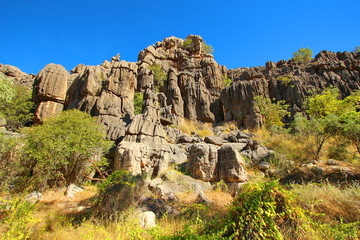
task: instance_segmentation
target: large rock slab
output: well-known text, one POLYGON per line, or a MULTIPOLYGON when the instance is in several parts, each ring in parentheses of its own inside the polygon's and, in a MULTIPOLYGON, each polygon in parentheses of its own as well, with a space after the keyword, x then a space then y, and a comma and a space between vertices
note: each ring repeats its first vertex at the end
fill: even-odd
POLYGON ((242 157, 237 149, 233 146, 229 144, 224 144, 219 150, 218 155, 219 153, 219 179, 224 181, 227 182, 243 182, 247 180, 248 178, 247 174, 244 168, 245 163, 242 157))
POLYGON ((188 170, 193 178, 199 179, 203 181, 208 181, 210 182, 218 180, 218 151, 219 147, 217 147, 211 144, 202 143, 198 143, 193 145, 189 148, 188 155, 188 159, 189 161, 187 166, 188 170))

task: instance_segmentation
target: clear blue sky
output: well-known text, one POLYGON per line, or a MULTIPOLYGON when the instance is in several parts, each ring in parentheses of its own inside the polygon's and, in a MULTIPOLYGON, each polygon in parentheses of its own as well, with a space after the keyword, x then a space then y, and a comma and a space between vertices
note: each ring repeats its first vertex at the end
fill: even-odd
POLYGON ((52 62, 62 65, 69 70, 81 63, 88 65, 100 65, 104 59, 108 60, 118 52, 122 60, 136 61, 139 51, 156 42, 170 36, 184 38, 190 34, 199 34, 215 49, 214 56, 219 63, 230 68, 258 66, 264 65, 267 60, 277 61, 292 58, 292 53, 300 48, 309 47, 316 53, 322 50, 341 51, 350 51, 360 44, 360 0, 305 0, 229 1, 175 0, 141 1, 137 0, 125 1, 59 0, 55 1, 43 0, 0 0, 0 63, 14 65, 28 73, 36 73, 47 64, 52 62))

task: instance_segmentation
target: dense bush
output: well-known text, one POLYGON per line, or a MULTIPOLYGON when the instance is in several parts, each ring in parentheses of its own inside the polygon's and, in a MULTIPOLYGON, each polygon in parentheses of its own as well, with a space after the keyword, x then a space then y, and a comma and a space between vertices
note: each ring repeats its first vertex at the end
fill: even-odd
POLYGON ((118 170, 111 174, 103 183, 99 185, 99 195, 97 199, 97 211, 96 211, 99 216, 111 217, 115 217, 119 213, 126 210, 134 204, 139 196, 140 190, 142 186, 143 180, 143 176, 133 176, 130 172, 123 170, 118 170))
POLYGON ((283 188, 274 180, 269 182, 262 182, 249 184, 245 186, 243 190, 236 198, 233 202, 230 209, 229 228, 231 235, 236 239, 283 239, 287 236, 291 236, 294 239, 303 239, 304 235, 310 234, 315 231, 311 230, 310 221, 306 216, 305 212, 296 203, 291 193, 283 188))
POLYGON ((34 105, 31 99, 31 90, 26 88, 22 86, 13 84, 10 80, 0 73, 0 117, 3 117, 6 121, 6 128, 10 130, 17 131, 22 127, 31 121, 33 117, 34 105))
POLYGON ((0 106, 0 112, 5 118, 7 122, 6 128, 15 131, 19 131, 23 127, 32 121, 33 117, 33 113, 35 109, 35 103, 31 100, 32 96, 31 90, 19 85, 12 85, 13 94, 13 98, 9 99, 8 101, 4 101, 0 106))
POLYGON ((287 110, 288 105, 285 105, 285 101, 277 101, 276 103, 272 103, 270 99, 262 96, 256 96, 254 99, 255 106, 260 110, 260 114, 262 115, 264 119, 265 127, 269 129, 270 128, 276 126, 282 126, 284 125, 282 121, 282 120, 285 116, 289 114, 287 110))
POLYGON ((25 176, 30 178, 37 187, 42 187, 74 183, 79 182, 84 175, 84 167, 91 158, 97 155, 100 155, 110 147, 110 143, 104 140, 105 135, 99 126, 91 116, 78 110, 69 110, 63 112, 58 116, 44 121, 43 125, 33 126, 24 130, 23 164, 25 176))

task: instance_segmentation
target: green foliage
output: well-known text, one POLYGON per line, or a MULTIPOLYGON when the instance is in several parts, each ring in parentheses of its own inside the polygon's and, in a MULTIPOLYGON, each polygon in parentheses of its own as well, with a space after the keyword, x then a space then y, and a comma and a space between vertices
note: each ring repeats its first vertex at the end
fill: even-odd
POLYGON ((0 131, 0 188, 3 189, 9 190, 9 188, 15 180, 18 173, 19 165, 20 164, 19 157, 17 153, 19 150, 20 142, 18 137, 8 136, 3 135, 0 131))
POLYGON ((183 47, 184 49, 188 49, 192 43, 192 39, 190 38, 186 38, 188 39, 185 39, 183 43, 183 47))
POLYGON ((140 92, 136 92, 134 95, 134 111, 135 115, 141 114, 142 112, 143 97, 143 93, 140 92))
POLYGON ((308 64, 312 60, 312 56, 313 54, 311 49, 309 48, 302 48, 295 52, 293 54, 293 59, 296 63, 301 64, 308 64))
POLYGON ((69 110, 63 112, 58 116, 44 121, 43 125, 38 125, 24 130, 24 140, 23 155, 24 153, 23 162, 24 170, 28 170, 24 174, 32 179, 35 185, 44 187, 64 184, 75 183, 81 180, 85 162, 95 155, 100 155, 110 147, 110 143, 104 140, 105 135, 92 117, 85 113, 78 110, 69 110))
POLYGON ((298 239, 304 235, 307 231, 311 233, 310 221, 306 216, 304 210, 299 207, 296 203, 290 192, 284 189, 275 181, 261 182, 246 185, 243 190, 234 200, 230 208, 229 220, 228 224, 229 228, 229 233, 236 239, 284 239, 284 234, 289 235, 289 230, 293 239, 298 239))
POLYGON ((0 102, 5 103, 10 102, 15 96, 15 91, 12 87, 12 83, 2 74, 0 74, 0 102))
POLYGON ((347 139, 352 142, 357 149, 358 153, 360 153, 360 112, 357 112, 354 111, 343 114, 339 119, 340 123, 337 133, 341 136, 347 139))
POLYGON ((213 47, 212 46, 207 44, 206 41, 203 41, 202 44, 202 51, 208 54, 212 54, 214 51, 213 47))
POLYGON ((31 122, 33 118, 35 106, 34 102, 31 100, 32 96, 31 90, 19 85, 14 85, 12 86, 14 97, 0 105, 0 111, 4 116, 7 122, 6 128, 14 131, 18 131, 22 127, 24 127, 27 123, 31 122))
POLYGON ((275 103, 272 103, 270 99, 262 96, 255 96, 254 101, 255 105, 259 108, 260 112, 264 119, 265 125, 266 128, 270 129, 272 127, 277 126, 281 126, 285 125, 281 122, 282 118, 289 114, 287 110, 288 106, 289 105, 285 105, 285 101, 279 101, 275 103))
POLYGON ((279 76, 276 80, 280 81, 286 86, 288 86, 291 82, 294 76, 292 75, 286 75, 284 76, 279 76))
POLYGON ((24 239, 28 239, 33 231, 33 227, 39 220, 35 219, 33 215, 35 211, 35 204, 29 202, 25 200, 18 196, 10 200, 0 198, 0 222, 4 227, 4 233, 1 239, 4 240, 10 240, 17 239, 19 240, 24 239))
POLYGON ((360 51, 360 46, 356 46, 354 50, 352 51, 355 53, 359 53, 360 51))
POLYGON ((110 188, 117 184, 126 185, 134 187, 135 185, 136 180, 135 179, 131 174, 130 172, 123 170, 118 170, 114 172, 105 180, 105 181, 98 185, 98 187, 100 194, 104 193, 110 188))
POLYGON ((302 116, 295 116, 294 127, 296 133, 308 136, 306 137, 314 136, 315 140, 314 158, 318 161, 324 143, 332 137, 337 135, 349 140, 359 149, 360 115, 356 110, 357 105, 360 100, 358 91, 348 97, 342 100, 339 99, 339 93, 338 89, 330 88, 321 93, 310 97, 306 100, 307 112, 310 118, 309 120, 302 116))
POLYGON ((231 85, 232 81, 226 74, 223 78, 223 84, 224 88, 229 87, 231 85))
POLYGON ((167 78, 167 76, 162 67, 158 64, 153 64, 149 66, 148 65, 148 69, 152 71, 154 75, 154 81, 156 91, 158 91, 164 86, 164 82, 167 78))

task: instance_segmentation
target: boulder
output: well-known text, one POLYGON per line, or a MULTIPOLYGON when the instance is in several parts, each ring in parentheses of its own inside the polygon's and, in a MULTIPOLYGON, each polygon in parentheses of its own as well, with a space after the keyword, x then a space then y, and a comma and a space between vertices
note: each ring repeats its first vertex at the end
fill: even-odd
POLYGON ((219 146, 221 146, 223 143, 223 139, 221 137, 217 136, 206 136, 204 140, 205 143, 208 143, 213 144, 219 146))
POLYGON ((223 145, 222 145, 218 152, 219 161, 218 166, 219 180, 222 180, 226 182, 242 182, 247 181, 248 177, 246 172, 243 166, 244 165, 244 161, 242 157, 238 151, 235 147, 229 144, 225 144, 223 145))
POLYGON ((201 143, 197 143, 192 145, 189 149, 188 154, 188 160, 187 169, 191 176, 197 179, 204 181, 218 181, 218 147, 210 144, 201 143))
POLYGON ((74 198, 75 194, 79 193, 85 190, 81 187, 74 184, 70 184, 67 188, 65 192, 65 196, 69 198, 74 198))
POLYGON ((140 213, 139 216, 139 222, 141 227, 145 229, 150 229, 156 227, 156 216, 154 212, 150 211, 145 211, 147 212, 140 213))

